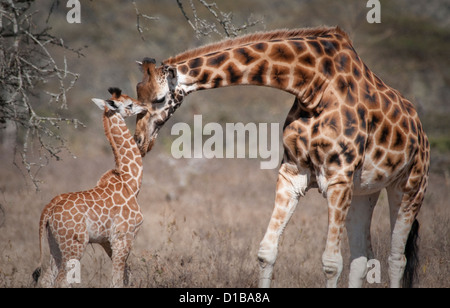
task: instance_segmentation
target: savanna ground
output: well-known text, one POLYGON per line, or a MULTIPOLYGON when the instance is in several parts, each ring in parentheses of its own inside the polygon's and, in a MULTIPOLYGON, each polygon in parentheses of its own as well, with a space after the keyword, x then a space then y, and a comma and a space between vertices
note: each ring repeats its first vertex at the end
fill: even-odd
MULTIPOLYGON (((256 287, 258 275, 257 250, 267 225, 273 206, 276 170, 260 170, 258 160, 233 159, 211 160, 202 159, 176 160, 156 149, 145 160, 145 174, 139 200, 145 219, 129 259, 131 270, 130 287, 256 287)), ((44 170, 42 177, 50 179, 40 193, 31 192, 22 186, 23 178, 17 177, 14 168, 2 171, 2 190, 1 201, 4 210, 0 235, 0 287, 32 287, 31 273, 37 265, 39 257, 38 236, 38 222, 41 209, 53 196, 63 191, 86 189, 93 186, 103 171, 112 166, 112 156, 104 154, 85 161, 69 160, 50 166, 44 170)), ((274 274, 274 287, 323 287, 324 281, 320 262, 325 242, 327 215, 326 203, 316 190, 311 190, 300 202, 282 238, 274 274)), ((450 183, 440 175, 432 174, 428 193, 419 217, 420 225, 420 261, 418 287, 449 287, 450 261, 450 216, 448 203, 450 183)), ((366 286, 388 286, 387 260, 390 238, 387 199, 383 193, 373 214, 372 239, 375 256, 381 263, 381 283, 366 286)), ((89 245, 81 264, 81 287, 109 287, 112 263, 99 245, 89 245)), ((343 245, 344 269, 339 286, 346 286, 348 271, 348 246, 346 240, 343 245)))
MULTIPOLYGON (((138 200, 145 218, 128 261, 131 268, 130 287, 257 287, 258 272, 257 251, 267 226, 273 207, 277 170, 260 170, 260 159, 174 159, 169 151, 175 136, 170 135, 171 124, 182 121, 192 125, 194 114, 203 114, 203 122, 282 123, 293 101, 291 96, 270 89, 238 87, 192 94, 162 130, 154 150, 144 158, 144 179, 138 200)), ((180 51, 205 43, 208 39, 197 39, 176 7, 161 1, 136 1, 141 11, 160 18, 147 25, 146 40, 142 41, 136 30, 134 7, 126 1, 120 1, 120 6, 110 6, 108 1, 82 2, 82 24, 67 25, 64 4, 56 10, 52 20, 55 31, 76 48, 87 45, 83 58, 68 55, 68 63, 81 75, 69 98, 69 109, 59 113, 75 115, 87 124, 86 128, 60 128, 75 159, 67 153, 62 161, 53 161, 39 172, 40 189, 37 193, 23 171, 12 164, 14 155, 11 140, 4 131, 0 135, 0 287, 33 287, 31 275, 39 260, 38 223, 42 208, 55 196, 64 192, 84 190, 93 187, 101 175, 114 165, 110 148, 103 134, 100 111, 90 101, 91 97, 106 98, 108 86, 121 86, 127 94, 134 96, 134 86, 141 76, 133 62, 147 56, 155 57, 159 61, 180 51)), ((417 287, 450 287, 450 176, 450 126, 448 58, 447 53, 449 49, 448 10, 440 1, 429 1, 425 7, 414 1, 382 2, 382 24, 370 26, 365 20, 365 1, 344 1, 331 5, 329 1, 309 1, 257 1, 217 1, 221 9, 234 12, 237 22, 252 13, 257 17, 264 17, 264 23, 257 30, 339 24, 352 35, 356 49, 370 68, 389 84, 398 89, 416 105, 432 144, 432 167, 428 191, 418 218, 420 222, 420 264, 417 287)), ((325 243, 327 215, 326 202, 315 190, 310 190, 300 202, 283 235, 274 272, 273 287, 324 287, 321 258, 325 243)), ((364 284, 368 287, 384 287, 388 286, 387 259, 390 242, 387 198, 383 191, 375 209, 372 224, 372 240, 375 256, 381 263, 381 284, 364 284)), ((111 262, 99 245, 89 245, 81 264, 81 287, 108 287, 111 275, 111 262)), ((339 286, 346 287, 348 274, 348 245, 346 239, 343 244, 344 267, 339 286)), ((37 105, 42 109, 50 108, 43 97, 38 97, 37 105)), ((128 125, 134 131, 133 118, 128 125)), ((45 244, 46 260, 49 254, 45 244)))

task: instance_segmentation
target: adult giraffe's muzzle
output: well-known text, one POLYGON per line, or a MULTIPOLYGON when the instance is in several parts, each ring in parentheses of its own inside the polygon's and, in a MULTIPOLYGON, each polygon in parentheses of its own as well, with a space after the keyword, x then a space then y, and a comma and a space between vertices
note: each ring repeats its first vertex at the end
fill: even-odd
POLYGON ((152 123, 151 119, 151 112, 142 113, 137 115, 136 129, 135 133, 134 138, 143 158, 152 148, 154 144, 156 138, 157 132, 160 130, 155 127, 150 127, 152 123))

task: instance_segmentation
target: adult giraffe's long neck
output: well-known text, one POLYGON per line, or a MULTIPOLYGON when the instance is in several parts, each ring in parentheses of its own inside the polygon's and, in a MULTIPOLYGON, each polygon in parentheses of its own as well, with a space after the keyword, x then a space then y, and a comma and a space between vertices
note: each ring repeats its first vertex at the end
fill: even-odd
POLYGON ((320 102, 325 90, 334 77, 336 70, 351 69, 345 66, 350 62, 348 57, 342 56, 341 51, 345 50, 348 52, 353 49, 347 35, 338 28, 319 28, 262 33, 251 35, 214 44, 189 51, 164 61, 165 65, 176 68, 177 74, 177 83, 187 94, 194 91, 236 85, 249 85, 266 86, 280 89, 295 95, 300 101, 304 107, 311 110, 317 107, 320 102))
POLYGON ((143 170, 142 158, 139 150, 133 137, 129 131, 122 116, 111 111, 105 111, 103 118, 103 122, 106 136, 110 143, 114 155, 116 167, 114 171, 121 176, 122 181, 126 182, 132 191, 132 193, 137 193, 141 186, 143 170))

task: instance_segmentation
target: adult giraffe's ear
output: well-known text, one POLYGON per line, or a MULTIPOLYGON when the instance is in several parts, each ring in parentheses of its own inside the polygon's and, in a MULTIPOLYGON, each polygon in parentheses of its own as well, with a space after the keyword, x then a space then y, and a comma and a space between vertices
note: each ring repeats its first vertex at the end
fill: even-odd
POLYGON ((175 88, 178 82, 177 79, 177 69, 173 67, 166 66, 165 69, 167 70, 168 74, 167 76, 169 88, 172 90, 175 88))
POLYGON ((142 61, 136 61, 136 65, 137 64, 140 71, 143 72, 143 70, 142 65, 143 65, 142 61))

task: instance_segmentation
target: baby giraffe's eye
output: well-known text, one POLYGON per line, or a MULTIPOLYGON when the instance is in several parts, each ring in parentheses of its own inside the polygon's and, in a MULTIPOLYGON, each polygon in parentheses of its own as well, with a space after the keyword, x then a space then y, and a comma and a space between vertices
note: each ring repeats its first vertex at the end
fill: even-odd
POLYGON ((128 110, 132 110, 133 106, 133 104, 131 103, 126 106, 126 107, 128 110))

